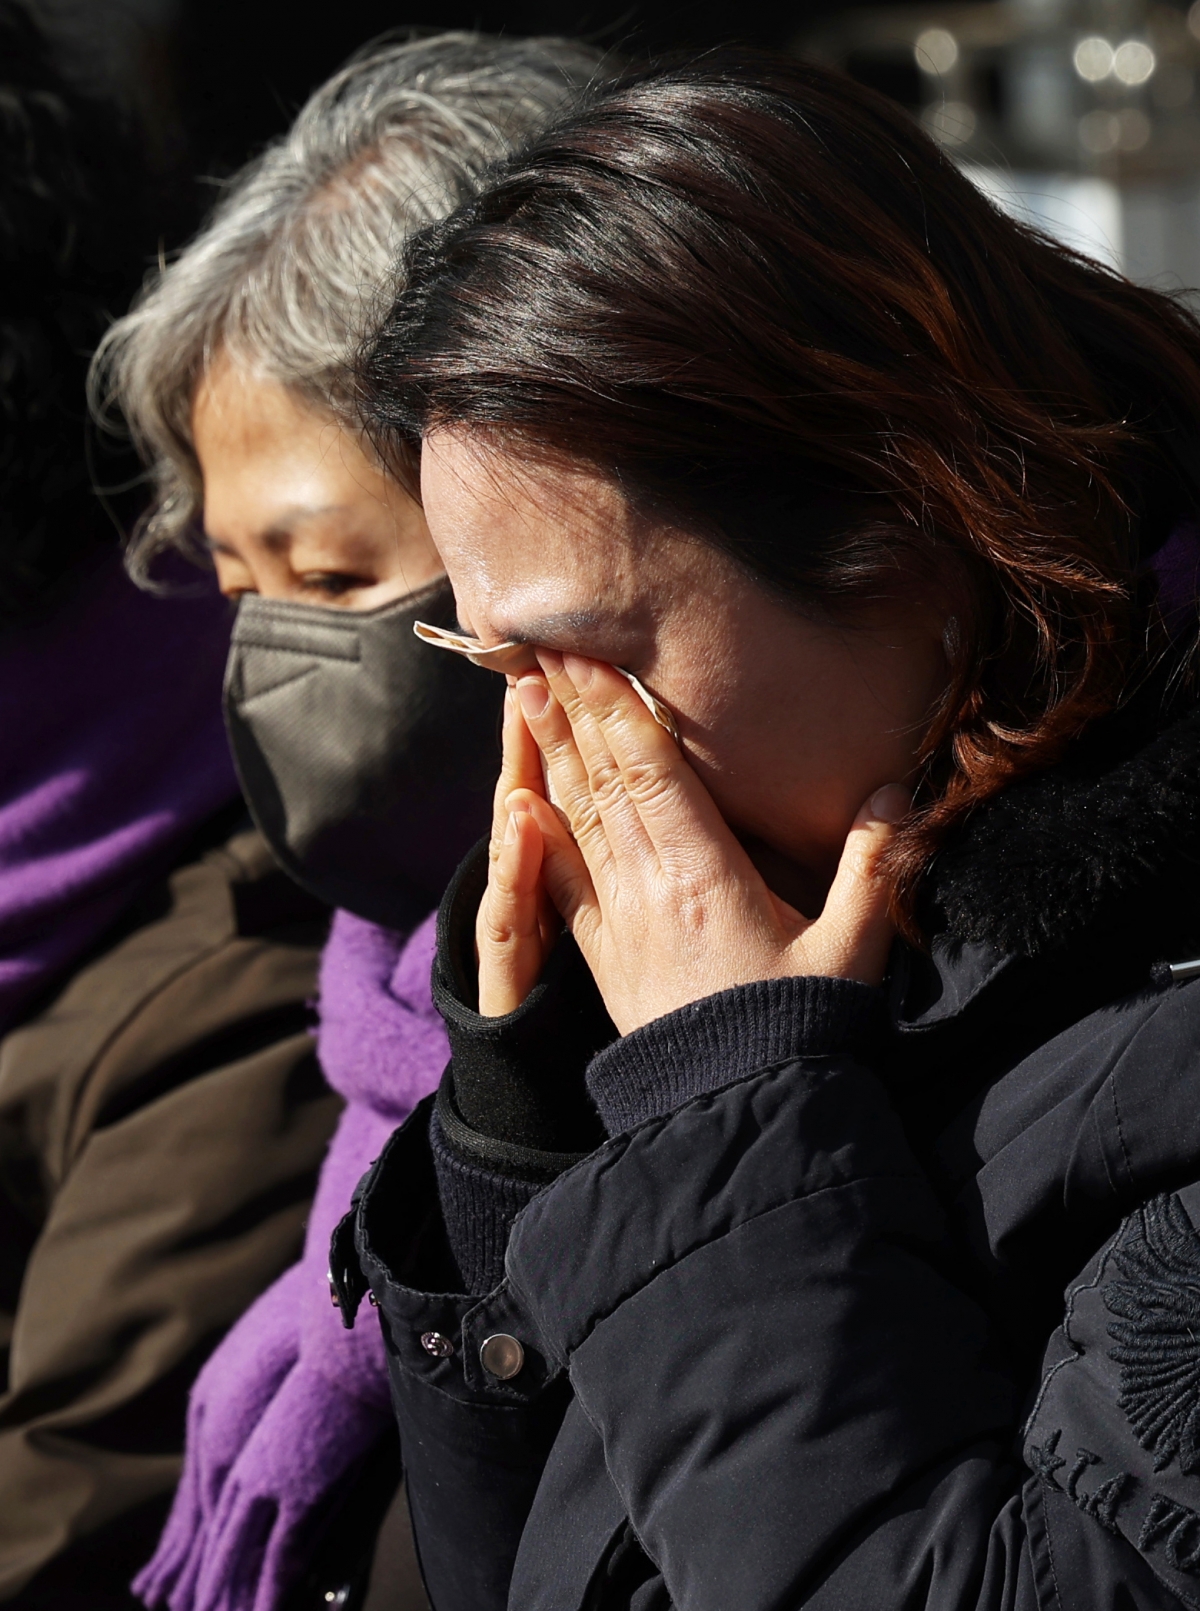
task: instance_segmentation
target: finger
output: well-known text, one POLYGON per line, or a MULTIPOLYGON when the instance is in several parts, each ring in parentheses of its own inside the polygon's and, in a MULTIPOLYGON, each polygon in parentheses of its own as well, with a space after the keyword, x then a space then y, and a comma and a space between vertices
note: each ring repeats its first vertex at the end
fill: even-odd
POLYGON ((506 811, 507 827, 498 855, 489 868, 489 881, 480 905, 476 928, 479 974, 479 1010, 482 1016, 502 1016, 517 1009, 539 978, 545 955, 540 875, 542 862, 542 835, 532 815, 520 800, 506 811))
POLYGON ((580 849, 557 813, 540 796, 526 796, 529 811, 539 826, 543 843, 542 882, 555 908, 569 928, 587 959, 593 942, 598 940, 601 921, 600 905, 587 863, 580 849))
POLYGON ((506 803, 516 790, 541 791, 543 785, 539 748, 525 721, 511 684, 504 699, 502 738, 502 767, 495 791, 489 857, 494 862, 500 854, 508 825, 508 809, 506 803))
POLYGON ((566 713, 585 772, 593 805, 612 847, 642 855, 654 854, 636 803, 630 796, 623 770, 609 746, 605 730, 577 685, 588 682, 594 672, 617 686, 612 696, 617 705, 626 698, 636 705, 655 736, 642 726, 636 713, 629 713, 654 750, 658 750, 657 736, 663 737, 678 759, 678 750, 652 717, 624 677, 607 664, 571 656, 544 656, 548 684, 566 713))
MULTIPOLYGON (((547 792, 588 863, 593 879, 605 876, 612 868, 612 851, 594 801, 586 767, 581 757, 570 719, 550 687, 546 675, 525 675, 518 681, 517 692, 525 720, 538 745, 546 771, 547 792)), ((559 657, 546 655, 547 661, 556 661, 559 657)))
MULTIPOLYGON (((542 846, 542 858, 536 888, 538 929, 541 938, 543 959, 548 957, 562 929, 563 921, 547 889, 545 875, 546 841, 543 833, 542 846)), ((522 815, 530 810, 531 803, 535 803, 545 815, 546 819, 559 834, 566 834, 557 816, 542 795, 524 789, 508 799, 507 806, 510 815, 522 815)), ((539 820, 534 813, 534 822, 539 820)))
POLYGON ((874 985, 881 983, 895 931, 890 912, 892 884, 883 865, 883 855, 912 804, 909 792, 900 785, 888 785, 874 793, 860 811, 848 835, 822 914, 803 936, 804 949, 822 962, 822 971, 874 985))
POLYGON ((602 816, 610 817, 627 809, 635 812, 640 831, 666 870, 696 872, 713 861, 748 872, 748 860, 702 782, 673 738, 657 721, 623 676, 605 663, 565 655, 561 675, 565 686, 560 694, 558 677, 550 681, 568 711, 602 816))

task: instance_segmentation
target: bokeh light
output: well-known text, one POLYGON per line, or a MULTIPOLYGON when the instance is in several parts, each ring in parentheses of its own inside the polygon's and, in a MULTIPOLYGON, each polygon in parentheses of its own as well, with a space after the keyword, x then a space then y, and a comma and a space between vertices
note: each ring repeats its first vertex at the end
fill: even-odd
POLYGON ((1079 41, 1074 52, 1073 60, 1076 72, 1088 82, 1098 82, 1108 76, 1114 67, 1115 52, 1109 41, 1099 36, 1089 36, 1079 41))
POLYGON ((957 101, 950 101, 927 108, 922 115, 923 126, 939 144, 949 147, 961 146, 971 140, 975 133, 977 122, 975 111, 969 104, 957 101))
POLYGON ((940 75, 949 72, 958 60, 959 48, 953 34, 943 28, 930 28, 922 32, 915 41, 914 54, 918 66, 924 73, 940 75))
POLYGON ((1153 49, 1143 41, 1127 40, 1118 46, 1113 55, 1112 70, 1114 76, 1125 85, 1136 86, 1146 82, 1155 71, 1156 59, 1153 49))

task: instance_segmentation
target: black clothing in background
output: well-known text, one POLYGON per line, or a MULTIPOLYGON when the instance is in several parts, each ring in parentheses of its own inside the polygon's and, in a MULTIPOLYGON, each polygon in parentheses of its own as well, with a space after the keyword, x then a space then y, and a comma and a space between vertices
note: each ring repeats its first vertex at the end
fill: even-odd
MULTIPOLYGON (((117 525, 92 492, 93 473, 110 485, 129 481, 139 469, 131 453, 102 448, 88 429, 85 378, 91 352, 113 316, 124 311, 145 272, 154 244, 149 180, 140 149, 115 102, 80 88, 20 0, 0 0, 0 434, 0 630, 56 603, 89 555, 117 542, 117 525)), ((119 496, 119 514, 132 520, 139 504, 119 496)))
MULTIPOLYGON (((925 893, 936 935, 928 958, 900 944, 884 992, 837 980, 795 979, 748 986, 691 1005, 607 1046, 587 1067, 587 1091, 611 1139, 553 1179, 485 1162, 490 1137, 448 1132, 428 1102, 391 1141, 335 1238, 334 1267, 349 1314, 369 1283, 383 1315, 417 1545, 434 1611, 763 1611, 802 1606, 850 1611, 1171 1611, 1200 1604, 1200 989, 1168 967, 1200 954, 1200 714, 1149 737, 1133 718, 1110 722, 1058 770, 1005 792, 938 860, 925 893), (502 1271, 475 1234, 486 1213, 513 1226, 502 1271), (470 1192, 445 1188, 453 1173, 470 1174, 470 1192), (484 1284, 457 1281, 472 1260, 484 1284)), ((474 918, 468 901, 443 913, 448 938, 474 918)), ((453 1064, 439 1101, 458 1114, 453 1064)), ((565 1077, 578 1054, 562 1036, 565 1077)))

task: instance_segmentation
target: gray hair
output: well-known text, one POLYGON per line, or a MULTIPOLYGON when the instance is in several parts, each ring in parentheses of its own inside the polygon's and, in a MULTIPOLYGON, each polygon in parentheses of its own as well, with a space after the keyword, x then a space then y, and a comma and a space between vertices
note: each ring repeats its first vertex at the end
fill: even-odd
POLYGON ((470 192, 482 171, 535 132, 595 76, 601 57, 585 45, 556 39, 504 40, 457 32, 368 47, 311 96, 287 134, 235 177, 199 236, 148 284, 131 311, 109 329, 93 360, 89 391, 97 417, 113 428, 119 413, 149 469, 153 499, 130 543, 128 565, 142 582, 155 555, 169 546, 196 552, 202 483, 190 427, 195 388, 219 351, 250 372, 284 383, 355 426, 352 362, 395 296, 396 267, 406 235, 444 216, 470 192))

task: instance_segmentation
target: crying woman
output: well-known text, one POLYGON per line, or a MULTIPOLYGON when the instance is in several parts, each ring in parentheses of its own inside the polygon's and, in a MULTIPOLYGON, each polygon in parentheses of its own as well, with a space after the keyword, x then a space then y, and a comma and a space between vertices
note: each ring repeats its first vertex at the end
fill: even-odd
POLYGON ((410 246, 403 289, 365 364, 377 429, 401 462, 420 448, 423 510, 479 657, 515 644, 490 845, 463 864, 442 906, 434 984, 454 1055, 439 1089, 392 1139, 335 1239, 334 1272, 348 1318, 369 1286, 382 1317, 418 1552, 435 1611, 1177 1611, 1200 1602, 1200 733, 1193 674, 1200 497, 1200 327, 1188 312, 1002 217, 902 112, 839 76, 794 62, 717 53, 603 90, 489 175, 484 191, 410 246), (628 678, 672 712, 677 740, 628 678))

